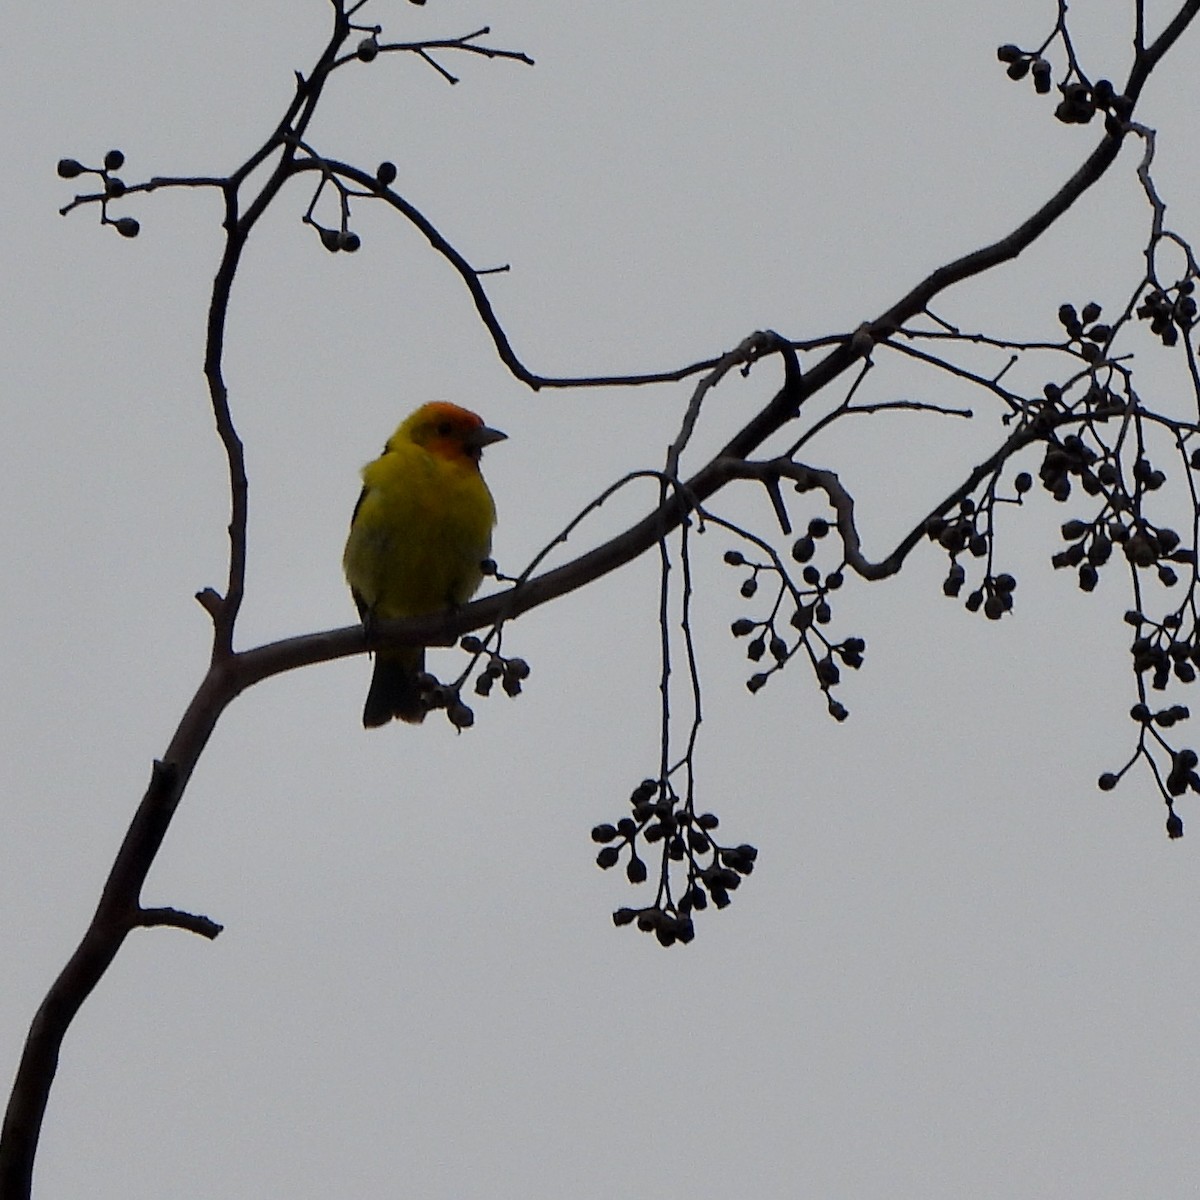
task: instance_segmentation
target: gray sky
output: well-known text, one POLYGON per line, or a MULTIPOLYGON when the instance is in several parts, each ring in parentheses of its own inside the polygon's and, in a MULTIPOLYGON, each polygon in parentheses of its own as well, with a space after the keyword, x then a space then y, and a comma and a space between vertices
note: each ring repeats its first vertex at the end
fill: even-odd
MULTIPOLYGON (((945 560, 924 547, 899 580, 844 589, 834 628, 868 639, 867 663, 840 688, 852 719, 836 726, 799 663, 753 698, 728 623, 746 611, 717 530, 697 543, 697 627, 707 685, 700 788, 732 838, 760 846, 759 867, 726 912, 704 914, 692 946, 667 951, 608 917, 639 894, 593 866, 589 826, 621 815, 629 791, 657 762, 654 562, 648 559, 510 627, 505 644, 534 667, 524 697, 479 702, 475 730, 359 727, 369 664, 351 659, 267 682, 224 715, 150 879, 144 900, 207 913, 227 926, 215 944, 165 929, 133 936, 69 1033, 43 1136, 35 1188, 40 1197, 368 1196, 893 1198, 1194 1196, 1199 1164, 1197 831, 1171 845, 1153 788, 1137 773, 1112 794, 1093 786, 1133 745, 1120 574, 1086 598, 1047 563, 1064 510, 1040 492, 1009 520, 1002 553, 1020 579, 1016 613, 992 625, 940 596, 945 560)), ((1037 43, 1053 22, 1052 3, 895 5, 539 2, 376 3, 368 9, 395 40, 493 26, 492 44, 528 51, 538 66, 444 58, 463 82, 452 89, 420 62, 388 57, 336 76, 311 140, 333 158, 399 165, 398 185, 478 267, 510 263, 487 287, 520 355, 543 374, 663 369, 722 352, 764 325, 799 338, 854 328, 940 263, 1006 232, 1076 168, 1097 134, 1053 122, 1050 103, 1004 78, 994 46, 1037 43)), ((31 1014, 85 927, 130 814, 208 660, 209 624, 191 594, 223 580, 227 492, 200 371, 204 312, 220 239, 214 195, 173 191, 129 202, 144 231, 133 243, 59 207, 74 193, 52 164, 123 148, 126 176, 229 172, 263 140, 327 36, 324 2, 50 3, 8 14, 4 196, 7 311, 0 508, 10 580, 3 632, 0 1073, 8 1085, 31 1014)), ((310 196, 297 182, 255 233, 234 296, 226 374, 251 476, 250 564, 240 646, 351 622, 339 558, 360 469, 407 411, 428 398, 460 401, 511 435, 484 462, 500 513, 495 555, 514 572, 611 478, 660 462, 691 388, 529 393, 504 372, 458 280, 412 231, 378 207, 358 205, 359 255, 327 255, 299 221, 310 196)), ((1109 178, 1018 264, 952 294, 941 316, 1014 336, 1049 334, 1060 301, 1123 302, 1144 241, 1131 146, 1109 178)), ((812 450, 858 492, 868 553, 883 553, 997 436, 994 412, 932 378, 877 370, 872 394, 974 405, 977 421, 863 419, 812 450)), ((1156 176, 1180 232, 1200 232, 1194 118, 1200 101, 1194 31, 1147 90, 1139 116, 1162 134, 1156 176)), ((1129 5, 1101 0, 1073 14, 1078 51, 1096 75, 1124 76, 1129 5)), ((717 388, 698 434, 693 466, 775 389, 777 365, 717 388)), ((652 501, 651 490, 605 508, 572 546, 598 543, 652 501)), ((747 489, 721 510, 771 527, 763 499, 747 489)), ((1174 359, 1148 356, 1148 386, 1172 388, 1174 359)))

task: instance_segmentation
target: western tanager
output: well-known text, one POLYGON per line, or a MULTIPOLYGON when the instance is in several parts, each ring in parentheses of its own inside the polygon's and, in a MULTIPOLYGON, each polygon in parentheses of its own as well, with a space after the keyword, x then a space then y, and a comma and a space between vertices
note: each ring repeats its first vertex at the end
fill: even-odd
MULTIPOLYGON (((496 518, 493 499, 478 469, 482 448, 507 436, 486 426, 478 415, 448 402, 426 403, 406 418, 388 441, 382 455, 362 469, 363 489, 354 511, 343 559, 344 570, 363 623, 427 614, 466 603, 480 584, 496 518)), ((425 661, 424 646, 378 652, 362 718, 365 727, 384 725, 395 716, 411 724, 423 721, 427 708, 420 681, 425 661)))

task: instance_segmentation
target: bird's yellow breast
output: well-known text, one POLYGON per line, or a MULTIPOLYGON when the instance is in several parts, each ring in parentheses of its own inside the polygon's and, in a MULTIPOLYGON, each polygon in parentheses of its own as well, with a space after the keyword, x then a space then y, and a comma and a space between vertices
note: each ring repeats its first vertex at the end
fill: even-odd
POLYGON ((413 443, 390 444, 386 453, 363 469, 364 487, 345 548, 344 566, 347 579, 362 604, 380 618, 393 619, 422 614, 467 602, 482 580, 481 562, 489 555, 495 516, 493 500, 475 462, 468 458, 439 456, 413 443))

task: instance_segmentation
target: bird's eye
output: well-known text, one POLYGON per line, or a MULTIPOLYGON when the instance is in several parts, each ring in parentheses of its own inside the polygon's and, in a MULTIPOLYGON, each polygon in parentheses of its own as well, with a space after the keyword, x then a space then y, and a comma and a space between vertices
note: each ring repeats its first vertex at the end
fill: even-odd
POLYGON ((452 425, 448 422, 441 422, 437 427, 437 432, 440 437, 449 437, 452 432, 452 425))

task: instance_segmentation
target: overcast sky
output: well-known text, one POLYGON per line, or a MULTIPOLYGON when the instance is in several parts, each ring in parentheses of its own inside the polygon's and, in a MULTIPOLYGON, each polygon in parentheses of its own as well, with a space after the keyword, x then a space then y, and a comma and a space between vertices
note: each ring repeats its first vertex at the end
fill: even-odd
MULTIPOLYGON (((732 839, 760 846, 759 866, 727 911, 702 915, 693 945, 666 950, 608 915, 641 895, 594 866, 589 827, 622 815, 630 788, 657 767, 656 566, 652 556, 510 627, 505 645, 533 665, 525 696, 479 702, 476 727, 360 728, 369 664, 354 658, 268 681, 228 709, 192 782, 143 899, 205 913, 227 926, 215 944, 169 929, 133 935, 69 1032, 42 1139, 34 1192, 51 1200, 290 1196, 757 1198, 1192 1197, 1199 1177, 1200 820, 1169 844, 1156 792, 1138 773, 1111 794, 1094 786, 1132 747, 1124 583, 1116 571, 1088 598, 1047 564, 1064 511, 1041 492, 1005 518, 1004 565, 1020 577, 1016 612, 991 624, 940 595, 946 559, 923 546, 900 579, 843 590, 835 630, 867 638, 866 664, 839 689, 853 716, 838 726, 799 663, 753 698, 728 622, 747 612, 719 530, 698 539, 696 623, 706 686, 699 789, 732 839)), ((457 88, 415 59, 385 57, 333 79, 310 140, 332 158, 399 166, 397 185, 477 267, 512 264, 486 284, 517 351, 534 371, 574 375, 663 369, 722 353, 762 326, 802 339, 855 328, 941 263, 1011 230, 1078 166, 1098 134, 1052 121, 1052 102, 1003 77, 997 43, 1038 44, 1055 19, 1051 0, 912 6, 700 0, 434 0, 424 8, 377 0, 365 11, 396 41, 492 26, 491 44, 529 52, 538 66, 445 56, 457 88)), ((191 595, 223 581, 227 487, 199 367, 221 212, 213 192, 160 192, 122 207, 143 223, 135 242, 98 226, 94 209, 57 216, 75 188, 53 176, 55 159, 125 151, 124 178, 230 172, 267 136, 328 35, 324 0, 93 5, 54 0, 7 14, 4 204, 6 305, 0 495, 8 585, 3 626, 0 1069, 7 1090, 31 1015, 85 927, 132 811, 209 659, 210 623, 191 595)), ((460 281, 393 212, 357 205, 358 255, 328 255, 300 221, 310 194, 297 180, 255 232, 234 293, 226 369, 251 480, 250 561, 240 647, 353 621, 339 560, 361 468, 410 408, 435 397, 464 403, 510 435, 483 463, 500 512, 494 553, 514 573, 604 486, 627 470, 660 465, 691 388, 530 393, 499 364, 460 281)), ((1060 302, 1122 304, 1138 275, 1146 225, 1130 145, 1108 179, 1020 261, 938 306, 948 320, 1013 336, 1051 336, 1060 302)), ((1000 427, 981 399, 908 372, 875 371, 873 398, 923 397, 976 408, 977 420, 863 418, 811 448, 858 493, 867 553, 878 557, 977 461, 1000 427)), ((1176 229, 1200 237, 1197 29, 1151 81, 1138 115, 1161 131, 1156 175, 1176 229)), ((1129 65, 1130 3, 1100 0, 1072 12, 1078 51, 1093 74, 1122 78, 1129 65)), ((708 402, 690 465, 721 444, 779 384, 772 361, 722 383, 708 402)), ((599 513, 568 549, 596 544, 653 502, 650 485, 599 513)), ((746 488, 722 510, 771 531, 770 506, 746 488)), ((1147 387, 1171 388, 1173 358, 1149 355, 1147 387)), ((1173 6, 1148 4, 1155 30, 1173 6)))

